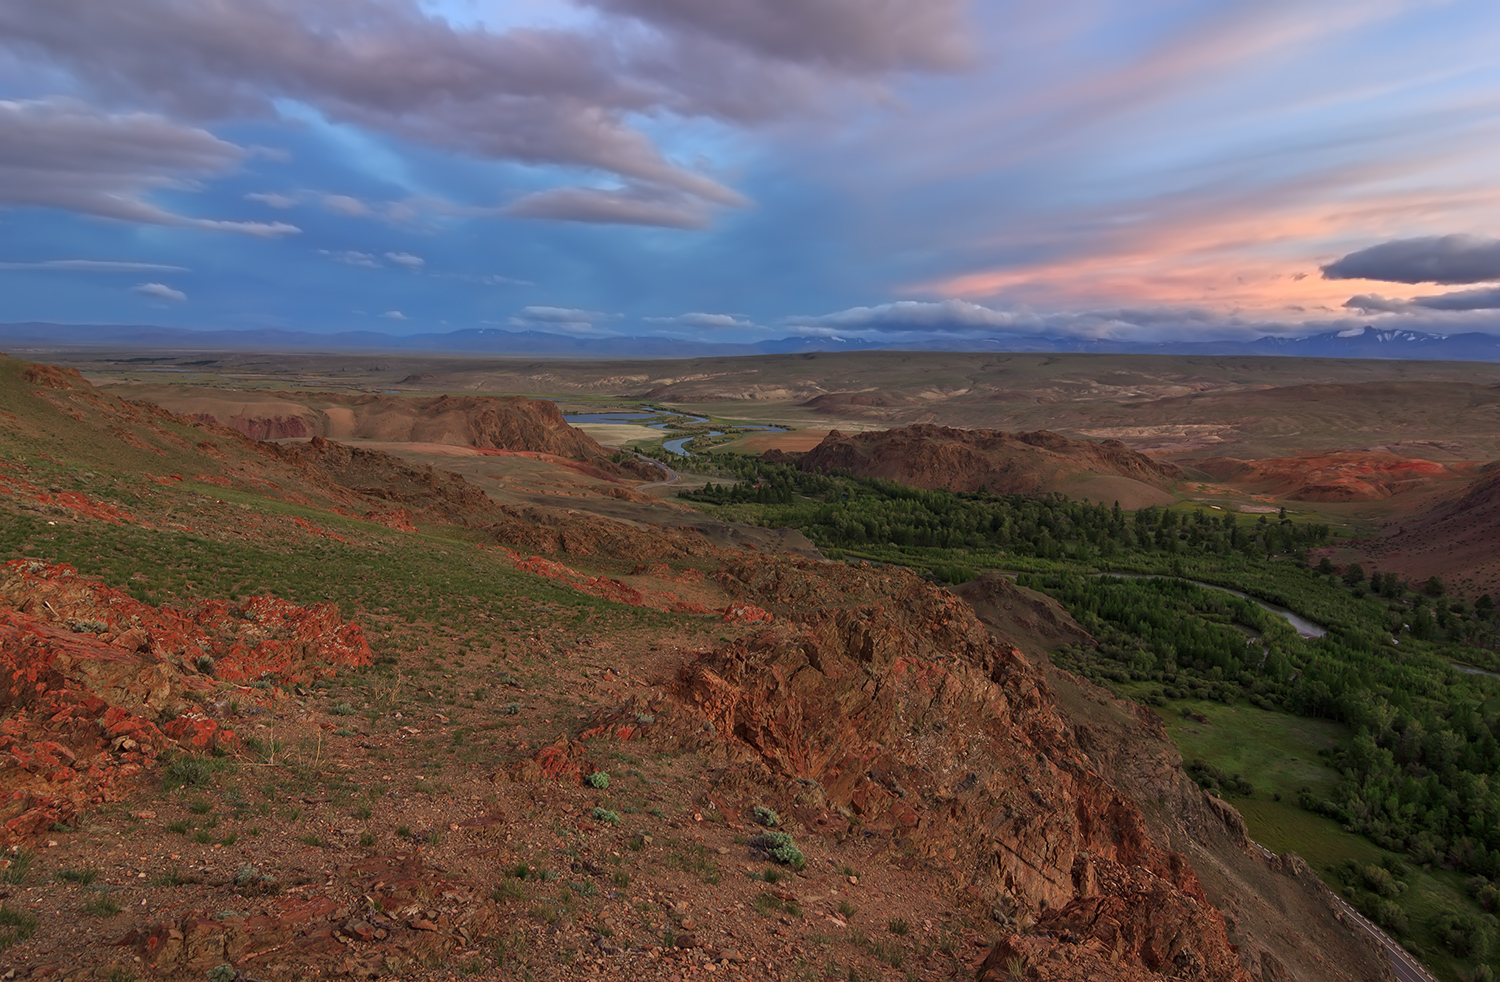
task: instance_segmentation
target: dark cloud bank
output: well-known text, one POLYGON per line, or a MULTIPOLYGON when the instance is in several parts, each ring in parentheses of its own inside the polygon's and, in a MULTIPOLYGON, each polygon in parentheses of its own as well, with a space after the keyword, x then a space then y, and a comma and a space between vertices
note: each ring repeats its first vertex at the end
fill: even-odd
MULTIPOLYGON (((1443 236, 1395 240, 1352 253, 1321 268, 1326 279, 1364 279, 1407 284, 1429 283, 1456 285, 1500 281, 1500 241, 1468 235, 1443 236)), ((1468 308, 1437 308, 1442 309, 1472 309, 1468 308)))

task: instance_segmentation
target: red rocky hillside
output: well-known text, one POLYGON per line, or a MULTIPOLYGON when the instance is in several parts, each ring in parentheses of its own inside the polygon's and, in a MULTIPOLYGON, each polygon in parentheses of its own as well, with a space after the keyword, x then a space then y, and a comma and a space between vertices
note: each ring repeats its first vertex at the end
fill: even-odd
POLYGON ((1169 463, 1156 461, 1113 440, 1100 441, 1074 440, 1049 431, 1011 433, 994 430, 966 430, 927 424, 918 424, 898 429, 849 435, 834 431, 800 460, 802 469, 812 471, 848 470, 857 476, 889 479, 917 487, 961 491, 987 490, 1010 493, 1032 493, 1057 489, 1073 478, 1088 475, 1113 475, 1164 488, 1183 478, 1181 470, 1169 463))

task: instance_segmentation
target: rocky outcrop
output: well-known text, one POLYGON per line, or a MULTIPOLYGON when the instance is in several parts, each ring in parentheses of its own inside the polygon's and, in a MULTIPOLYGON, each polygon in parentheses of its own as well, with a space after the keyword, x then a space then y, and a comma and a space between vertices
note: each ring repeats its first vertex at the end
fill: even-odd
POLYGON ((234 747, 235 732, 221 725, 224 692, 245 703, 278 699, 280 684, 311 681, 346 667, 369 665, 372 654, 358 626, 344 623, 331 603, 302 607, 268 597, 253 597, 241 604, 205 600, 183 609, 155 608, 79 575, 70 567, 13 560, 0 571, 0 788, 0 843, 12 843, 71 819, 94 804, 119 799, 131 778, 172 747, 203 752, 234 747))
POLYGON ((1071 439, 1049 431, 1014 433, 992 430, 965 430, 919 423, 902 429, 846 435, 836 430, 800 460, 800 467, 808 471, 846 470, 858 476, 890 479, 918 487, 964 491, 987 490, 1010 493, 1036 493, 1061 488, 1071 479, 1089 475, 1110 475, 1132 479, 1157 487, 1169 486, 1185 476, 1176 466, 1147 457, 1112 439, 1099 442, 1071 439))
MULTIPOLYGON (((306 437, 312 435, 312 427, 306 418, 294 415, 282 416, 278 415, 259 417, 237 415, 229 417, 225 424, 230 428, 254 440, 271 440, 306 437)), ((209 422, 217 422, 211 414, 200 417, 209 422)))
MULTIPOLYGON (((732 764, 719 790, 731 804, 779 789, 781 806, 807 826, 888 835, 901 850, 950 875, 958 889, 1008 924, 1035 922, 1046 934, 1027 934, 1026 957, 1060 959, 1088 978, 1245 979, 1222 924, 1187 861, 1150 837, 1137 807, 1102 779, 1073 738, 1041 674, 1017 649, 993 641, 965 603, 905 572, 822 566, 788 559, 764 559, 726 566, 718 577, 727 590, 776 613, 776 627, 692 658, 681 671, 677 698, 706 723, 732 764)), ((685 730, 701 740, 701 725, 685 730)))

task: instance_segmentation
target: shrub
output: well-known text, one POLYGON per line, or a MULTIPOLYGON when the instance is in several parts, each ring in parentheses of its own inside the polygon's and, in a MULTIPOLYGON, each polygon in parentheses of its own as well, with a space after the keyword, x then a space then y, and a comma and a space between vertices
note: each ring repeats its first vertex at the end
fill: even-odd
POLYGON ((35 854, 29 850, 13 847, 6 855, 5 859, 0 862, 0 882, 9 885, 22 885, 28 877, 35 854))
POLYGON ((256 866, 247 863, 242 865, 237 872, 233 884, 246 896, 279 892, 280 886, 275 878, 261 872, 256 866))
POLYGON ((170 791, 184 787, 198 787, 208 784, 214 773, 230 766, 227 762, 196 755, 182 755, 171 760, 163 770, 163 790, 170 791))
POLYGON ((598 789, 604 789, 608 787, 610 779, 608 773, 600 771, 588 775, 585 779, 586 783, 591 787, 598 789))
POLYGON ((592 812, 592 817, 598 821, 614 825, 619 824, 620 820, 620 815, 616 812, 599 807, 595 807, 592 812))
POLYGON ((779 817, 775 811, 764 806, 756 805, 753 811, 754 817, 757 823, 768 828, 774 828, 780 824, 779 817))
POLYGON ((38 926, 38 919, 27 911, 13 909, 0 903, 0 952, 33 936, 38 926))
POLYGON ((769 832, 756 835, 749 843, 751 847, 763 852, 770 858, 777 862, 800 870, 806 866, 805 858, 789 834, 782 832, 769 832))

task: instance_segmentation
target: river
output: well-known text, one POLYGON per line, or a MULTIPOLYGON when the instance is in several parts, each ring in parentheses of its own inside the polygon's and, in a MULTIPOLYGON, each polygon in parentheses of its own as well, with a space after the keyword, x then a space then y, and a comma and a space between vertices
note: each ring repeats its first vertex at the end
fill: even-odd
POLYGON ((1328 633, 1326 628, 1305 619, 1288 609, 1259 599, 1241 591, 1213 584, 1182 578, 1166 577, 1144 574, 1114 573, 1102 573, 1098 576, 1128 579, 1177 579, 1203 588, 1222 591, 1241 598, 1249 600, 1267 611, 1282 617, 1303 637, 1310 638, 1322 637, 1328 633))

